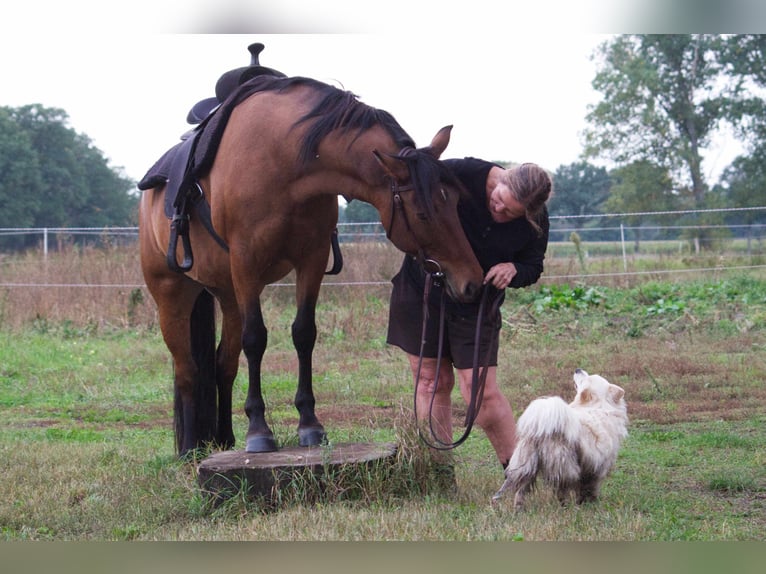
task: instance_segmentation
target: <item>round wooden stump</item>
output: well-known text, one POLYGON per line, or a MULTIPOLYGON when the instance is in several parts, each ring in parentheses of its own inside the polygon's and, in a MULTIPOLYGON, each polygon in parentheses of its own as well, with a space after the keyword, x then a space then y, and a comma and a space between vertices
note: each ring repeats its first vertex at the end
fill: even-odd
POLYGON ((355 470, 362 470, 381 463, 392 463, 396 453, 396 445, 392 443, 371 444, 367 443, 341 443, 329 446, 311 447, 288 447, 270 453, 249 453, 242 450, 217 452, 204 459, 198 467, 198 483, 204 494, 216 504, 241 493, 252 499, 260 499, 269 504, 275 504, 280 498, 280 489, 301 480, 309 495, 317 494, 310 490, 323 487, 323 481, 338 479, 352 475, 355 470))

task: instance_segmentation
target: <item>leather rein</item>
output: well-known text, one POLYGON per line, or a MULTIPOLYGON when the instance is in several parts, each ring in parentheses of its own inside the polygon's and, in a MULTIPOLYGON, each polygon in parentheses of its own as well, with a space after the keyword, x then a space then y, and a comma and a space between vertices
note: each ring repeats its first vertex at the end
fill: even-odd
MULTIPOLYGON (((494 317, 501 303, 503 292, 487 284, 483 289, 478 313, 474 338, 474 349, 470 397, 464 421, 465 430, 461 436, 453 442, 445 443, 437 437, 433 427, 433 405, 439 383, 440 368, 443 355, 445 311, 446 293, 442 290, 440 298, 439 328, 435 375, 429 408, 429 431, 433 442, 423 434, 421 427, 418 425, 418 435, 428 447, 438 450, 451 450, 462 444, 469 436, 481 408, 489 365, 489 355, 499 332, 493 329, 493 334, 482 362, 478 362, 483 319, 487 317, 494 317)), ((432 285, 439 285, 440 280, 433 276, 436 274, 427 273, 424 289, 422 310, 423 322, 419 358, 415 383, 414 402, 415 418, 417 422, 417 395, 424 352, 428 314, 428 301, 432 285)))
MULTIPOLYGON (((436 373, 429 409, 429 429, 433 442, 423 435, 420 425, 417 425, 419 438, 428 446, 437 450, 448 450, 456 448, 468 438, 481 408, 488 369, 489 355, 497 334, 496 330, 486 352, 483 362, 479 364, 479 351, 483 316, 493 317, 501 304, 503 291, 488 285, 483 290, 477 320, 474 342, 473 368, 470 399, 464 422, 465 430, 458 439, 450 443, 445 443, 438 439, 434 431, 432 413, 434 400, 438 386, 440 366, 442 358, 443 348, 446 295, 442 289, 440 301, 439 332, 436 373), (490 302, 489 311, 486 311, 491 289, 495 291, 490 302)), ((413 236, 418 247, 417 260, 426 272, 423 300, 421 345, 415 383, 414 404, 415 418, 417 422, 417 395, 424 352, 425 336, 428 317, 428 301, 432 285, 441 286, 444 274, 439 263, 427 257, 410 226, 401 195, 402 191, 412 191, 416 188, 411 184, 400 186, 395 178, 390 178, 390 186, 392 202, 391 216, 385 235, 390 241, 395 215, 398 211, 404 221, 407 231, 413 236)))

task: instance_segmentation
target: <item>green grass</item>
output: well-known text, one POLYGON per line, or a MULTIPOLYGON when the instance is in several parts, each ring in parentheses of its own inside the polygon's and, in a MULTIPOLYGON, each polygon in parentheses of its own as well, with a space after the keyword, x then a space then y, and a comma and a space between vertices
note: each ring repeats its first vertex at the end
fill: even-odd
MULTIPOLYGON (((719 281, 651 282, 625 287, 598 285, 543 285, 510 294, 504 306, 500 364, 501 385, 519 415, 526 403, 543 393, 572 397, 572 373, 577 367, 602 374, 626 389, 631 431, 598 503, 563 509, 544 488, 529 498, 526 512, 514 514, 510 499, 492 507, 489 500, 502 481, 502 471, 486 438, 479 429, 453 453, 458 490, 443 489, 411 425, 412 384, 406 358, 383 343, 387 310, 386 290, 323 292, 314 369, 318 411, 334 442, 398 442, 401 454, 392 468, 334 478, 322 497, 310 482, 294 483, 282 493, 281 504, 276 510, 239 495, 214 508, 197 487, 195 465, 175 458, 172 431, 172 369, 167 352, 155 326, 120 327, 109 321, 36 321, 0 331, 0 539, 11 540, 292 540, 607 541, 766 541, 766 387, 766 281, 742 274, 719 281)), ((263 301, 271 341, 264 360, 264 385, 270 420, 281 445, 296 445, 293 399, 296 361, 288 329, 293 317, 291 295, 274 289, 263 301)), ((246 428, 243 406, 247 382, 242 369, 235 384, 234 431, 241 446, 246 428)), ((455 398, 455 418, 462 422, 462 400, 455 398)))

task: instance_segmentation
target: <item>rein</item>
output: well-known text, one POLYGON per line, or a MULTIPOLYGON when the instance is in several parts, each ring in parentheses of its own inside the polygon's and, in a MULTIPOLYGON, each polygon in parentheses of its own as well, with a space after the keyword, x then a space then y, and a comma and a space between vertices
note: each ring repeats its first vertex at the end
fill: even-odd
MULTIPOLYGON (((442 291, 440 301, 439 334, 435 380, 429 408, 429 429, 435 444, 425 437, 418 424, 418 434, 426 445, 437 450, 447 450, 456 448, 468 438, 481 408, 488 369, 489 355, 497 333, 494 334, 484 358, 483 363, 479 363, 479 345, 484 314, 490 317, 494 315, 502 300, 503 291, 495 289, 488 285, 483 290, 477 320, 474 342, 473 368, 471 388, 471 394, 465 419, 465 430, 462 436, 454 442, 444 443, 437 438, 433 428, 432 409, 438 383, 443 347, 446 294, 442 291), (486 310, 490 289, 495 291, 488 314, 486 310)), ((395 214, 399 212, 404 221, 407 232, 412 235, 418 247, 416 259, 426 271, 426 279, 423 298, 423 322, 420 351, 415 383, 415 417, 417 422, 417 393, 423 359, 423 354, 428 313, 428 301, 432 285, 441 285, 444 274, 438 262, 427 258, 410 225, 401 195, 402 191, 412 191, 416 188, 411 184, 400 186, 396 178, 391 177, 390 184, 392 207, 389 223, 386 229, 386 238, 391 240, 395 214)))
MULTIPOLYGON (((443 349, 445 310, 445 294, 442 290, 440 301, 439 329, 436 371, 429 409, 429 431, 435 442, 431 442, 428 438, 424 436, 418 424, 418 432, 419 436, 427 446, 437 450, 448 450, 453 449, 462 444, 468 437, 478 416, 481 407, 488 370, 489 354, 494 343, 494 337, 498 336, 496 331, 487 349, 483 362, 479 364, 479 353, 482 324, 484 316, 492 317, 499 308, 503 291, 486 286, 483 290, 478 314, 474 339, 474 346, 473 367, 470 398, 464 422, 465 430, 457 440, 450 443, 445 443, 438 439, 434 431, 432 412, 434 400, 438 386, 443 349), (485 312, 491 288, 495 291, 488 312, 485 312)), ((414 404, 415 418, 417 422, 417 395, 423 358, 423 352, 426 336, 426 328, 428 317, 428 301, 432 284, 438 285, 443 275, 440 271, 436 273, 427 273, 423 299, 423 322, 420 351, 415 383, 414 404)))

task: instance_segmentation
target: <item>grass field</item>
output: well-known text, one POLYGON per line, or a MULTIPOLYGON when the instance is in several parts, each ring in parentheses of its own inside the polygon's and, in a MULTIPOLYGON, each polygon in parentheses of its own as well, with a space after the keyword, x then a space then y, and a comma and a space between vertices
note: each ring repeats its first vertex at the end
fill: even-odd
MULTIPOLYGON (((578 367, 600 374, 626 389, 631 431, 598 504, 561 508, 544 489, 530 498, 527 512, 514 514, 510 499, 493 508, 488 501, 502 481, 502 471, 480 429, 454 453, 457 490, 444 489, 427 468, 428 453, 414 436, 411 421, 412 382, 404 356, 384 343, 390 277, 400 257, 387 249, 366 245, 361 257, 347 252, 347 269, 338 280, 381 282, 371 285, 326 285, 318 311, 319 335, 315 357, 315 383, 319 413, 333 441, 396 441, 402 454, 384 481, 374 474, 358 479, 362 487, 309 496, 297 486, 276 510, 238 496, 212 508, 197 487, 194 463, 177 461, 172 448, 172 364, 157 329, 154 305, 142 288, 134 252, 77 250, 52 255, 45 266, 25 256, 0 260, 3 282, 77 284, 88 286, 51 288, 15 287, 0 289, 0 537, 6 540, 106 541, 133 540, 679 541, 764 541, 766 529, 766 285, 762 270, 551 281, 510 294, 504 306, 499 374, 517 416, 530 400, 545 393, 572 397, 571 373, 578 367), (93 286, 120 282, 120 289, 93 286)), ((264 363, 266 398, 272 424, 280 444, 295 444, 296 413, 292 405, 296 361, 288 333, 293 314, 291 289, 272 286, 263 299, 270 340, 264 363)), ((550 262, 549 275, 622 267, 621 262, 570 259, 550 262)), ((235 433, 241 446, 246 426, 243 409, 246 381, 242 371, 235 383, 235 433)), ((462 401, 456 398, 455 418, 460 431, 462 401)))

